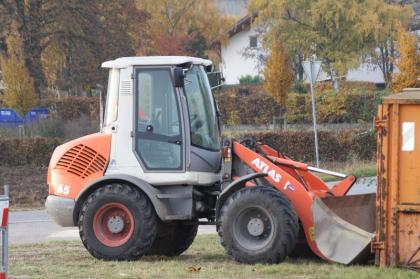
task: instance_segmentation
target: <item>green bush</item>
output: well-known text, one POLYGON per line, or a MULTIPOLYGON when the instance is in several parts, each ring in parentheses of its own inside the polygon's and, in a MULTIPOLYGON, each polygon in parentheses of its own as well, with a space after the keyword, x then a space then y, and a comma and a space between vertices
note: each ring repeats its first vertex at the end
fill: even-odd
MULTIPOLYGON (((320 156, 320 160, 324 162, 332 161, 337 162, 343 162, 353 160, 374 160, 376 153, 376 139, 374 131, 368 130, 342 130, 329 132, 323 131, 318 132, 320 156)), ((244 133, 234 136, 235 139, 240 140, 248 138, 252 138, 267 144, 278 150, 294 160, 306 162, 315 162, 314 139, 313 132, 309 131, 281 131, 279 132, 266 132, 244 133)))
POLYGON ((298 93, 307 93, 309 89, 308 89, 302 81, 295 81, 292 86, 290 90, 291 92, 298 93))
POLYGON ((256 76, 247 75, 245 76, 241 76, 239 79, 239 83, 242 85, 246 85, 261 84, 262 82, 262 80, 260 76, 256 75, 256 76))

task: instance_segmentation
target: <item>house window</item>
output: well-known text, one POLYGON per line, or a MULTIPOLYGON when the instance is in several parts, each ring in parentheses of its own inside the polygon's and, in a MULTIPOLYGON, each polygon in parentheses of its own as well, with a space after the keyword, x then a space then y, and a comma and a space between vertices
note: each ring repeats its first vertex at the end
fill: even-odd
POLYGON ((251 48, 255 48, 258 47, 258 37, 255 35, 249 37, 250 42, 250 46, 251 48))

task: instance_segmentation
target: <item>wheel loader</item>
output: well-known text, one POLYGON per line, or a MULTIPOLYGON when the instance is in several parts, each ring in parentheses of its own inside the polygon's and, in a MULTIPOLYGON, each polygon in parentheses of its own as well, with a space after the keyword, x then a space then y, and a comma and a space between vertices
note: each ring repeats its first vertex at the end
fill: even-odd
POLYGON ((242 263, 279 263, 289 256, 295 256, 310 252, 327 261, 348 264, 370 255, 370 245, 375 229, 374 211, 375 195, 346 196, 356 181, 355 177, 316 168, 297 162, 262 142, 250 139, 242 141, 222 141, 220 118, 208 77, 213 70, 212 61, 198 58, 197 57, 126 57, 102 63, 102 67, 109 69, 109 73, 104 116, 100 132, 73 140, 56 148, 49 163, 48 176, 49 194, 46 201, 47 211, 60 226, 78 226, 81 240, 88 251, 96 258, 107 260, 134 260, 146 255, 178 256, 189 248, 196 235, 199 224, 215 224, 222 244, 232 258, 242 263), (324 173, 338 177, 340 181, 330 188, 314 173, 324 173))

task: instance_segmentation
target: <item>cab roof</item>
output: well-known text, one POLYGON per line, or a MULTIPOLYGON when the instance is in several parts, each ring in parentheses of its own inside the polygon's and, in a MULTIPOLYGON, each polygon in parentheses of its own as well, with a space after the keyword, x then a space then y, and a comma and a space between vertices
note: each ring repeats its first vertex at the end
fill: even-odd
POLYGON ((149 66, 170 65, 180 65, 190 63, 206 66, 210 66, 213 63, 209 60, 199 58, 183 56, 144 56, 142 57, 123 57, 113 60, 102 63, 102 68, 124 68, 132 66, 149 66))

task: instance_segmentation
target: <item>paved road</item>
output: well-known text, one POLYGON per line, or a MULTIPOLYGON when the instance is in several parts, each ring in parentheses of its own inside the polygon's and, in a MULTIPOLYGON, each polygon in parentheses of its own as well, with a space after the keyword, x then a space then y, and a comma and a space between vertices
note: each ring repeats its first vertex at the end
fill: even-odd
MULTIPOLYGON (((33 211, 29 211, 11 212, 9 220, 9 238, 10 244, 19 244, 32 243, 55 240, 77 240, 79 237, 77 228, 63 228, 55 224, 48 215, 45 210, 37 210, 33 211)), ((349 194, 358 194, 371 193, 376 191, 376 178, 363 178, 358 181, 349 192, 349 194)), ((198 234, 211 234, 216 233, 215 226, 205 225, 200 225, 198 234)), ((335 183, 327 183, 331 186, 335 183)))
MULTIPOLYGON (((55 240, 75 240, 79 239, 78 229, 75 227, 65 228, 61 227, 53 222, 45 210, 36 210, 30 211, 11 212, 9 220, 9 244, 21 244, 34 243, 55 240)), ((209 234, 216 233, 215 226, 205 225, 199 226, 199 234, 209 234)))

